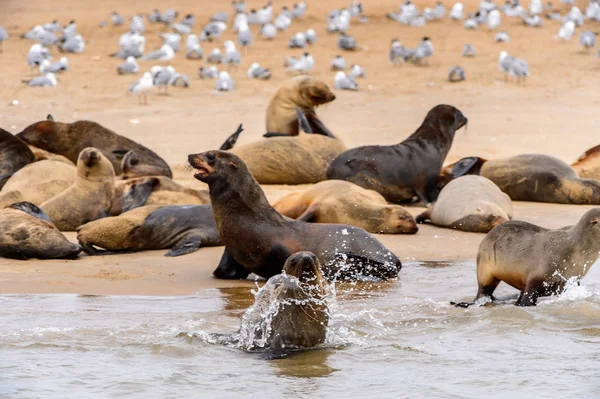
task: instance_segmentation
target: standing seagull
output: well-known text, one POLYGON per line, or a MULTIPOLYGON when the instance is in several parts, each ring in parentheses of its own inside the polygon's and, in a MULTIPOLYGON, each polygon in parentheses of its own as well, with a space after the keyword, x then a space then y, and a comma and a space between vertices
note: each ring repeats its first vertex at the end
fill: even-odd
POLYGON ((560 28, 558 34, 558 38, 563 40, 565 41, 569 41, 573 37, 575 30, 575 22, 569 20, 560 28))
POLYGON ((340 55, 338 55, 332 60, 331 65, 331 69, 335 71, 342 71, 346 69, 347 65, 346 60, 340 55))
POLYGON ((216 48, 208 55, 206 62, 214 64, 218 64, 222 63, 223 59, 222 53, 221 53, 220 49, 216 48))
POLYGON ((225 71, 220 71, 222 72, 219 72, 218 78, 216 82, 216 90, 221 91, 231 91, 235 88, 235 84, 229 73, 225 71))
POLYGON ((176 75, 176 72, 173 66, 168 66, 164 68, 160 66, 153 66, 151 69, 151 75, 153 79, 153 84, 158 90, 158 94, 162 94, 160 88, 163 87, 165 88, 164 95, 168 95, 168 87, 176 75))
POLYGON ((234 43, 231 41, 227 41, 224 43, 225 51, 225 55, 223 60, 223 64, 237 66, 241 63, 241 55, 237 50, 234 43))
POLYGON ((501 21, 501 17, 500 13, 497 9, 493 9, 487 16, 487 23, 490 30, 494 30, 500 26, 501 21))
POLYGON ((414 51, 408 49, 401 44, 398 39, 392 39, 391 46, 389 54, 389 58, 393 65, 397 65, 401 63, 406 62, 414 53, 414 51))
POLYGON ((358 84, 344 73, 343 71, 338 71, 335 76, 334 83, 335 88, 341 90, 354 90, 352 91, 358 90, 358 84))
POLYGON ((505 81, 508 79, 508 75, 510 71, 512 63, 515 61, 514 57, 510 56, 506 51, 502 51, 499 56, 498 64, 499 68, 499 70, 505 74, 505 81))
POLYGON ((366 76, 364 70, 358 65, 356 64, 352 65, 352 66, 348 75, 353 81, 357 78, 365 78, 366 76))
POLYGON ((128 56, 130 57, 127 57, 126 61, 119 65, 117 69, 118 74, 131 74, 139 72, 139 65, 136 60, 133 56, 128 56))
POLYGON ((300 59, 299 59, 289 67, 288 66, 288 71, 302 73, 309 73, 314 69, 315 62, 312 56, 306 51, 300 59))
POLYGON ((238 35, 238 44, 246 51, 247 47, 251 45, 253 41, 253 36, 251 32, 247 23, 244 23, 239 26, 238 35))
POLYGON ((54 87, 58 84, 54 73, 49 72, 44 75, 32 79, 26 80, 21 81, 31 87, 54 87))
POLYGON ((421 43, 416 48, 412 58, 416 63, 421 64, 422 60, 426 60, 428 65, 429 61, 428 60, 433 54, 433 45, 428 37, 424 37, 421 43))
POLYGON ((453 5, 453 6, 450 11, 449 16, 452 20, 462 20, 464 17, 464 7, 463 3, 459 2, 458 2, 453 5))
POLYGON ((111 14, 111 21, 114 27, 115 26, 120 26, 124 24, 124 18, 117 13, 116 11, 112 11, 111 14))
POLYGON ((580 35, 580 39, 579 42, 583 47, 584 49, 589 51, 591 48, 595 47, 595 36, 594 32, 590 31, 582 31, 580 35))
POLYGON ((511 64, 509 72, 511 76, 514 76, 517 80, 518 83, 525 82, 525 78, 529 76, 529 71, 528 64, 525 60, 517 58, 511 64))
POLYGON ((448 78, 449 81, 453 83, 458 82, 465 80, 465 72, 463 68, 458 66, 453 66, 455 67, 450 68, 448 78))
POLYGON ((262 25, 260 32, 261 37, 262 37, 267 40, 271 40, 275 38, 277 34, 277 29, 274 24, 269 23, 262 25))
POLYGON ((130 86, 129 93, 139 95, 141 103, 147 105, 147 92, 151 90, 153 86, 153 81, 152 76, 150 72, 144 72, 143 77, 130 86))
POLYGON ((462 56, 465 57, 474 57, 476 54, 476 50, 474 46, 468 43, 464 45, 462 52, 462 56))
POLYGON ((218 70, 217 70, 216 66, 211 66, 206 68, 204 67, 200 67, 198 71, 198 76, 202 79, 213 79, 217 78, 218 74, 218 70))
POLYGON ((194 34, 190 34, 186 39, 186 59, 202 59, 204 55, 202 48, 200 46, 198 37, 194 34))

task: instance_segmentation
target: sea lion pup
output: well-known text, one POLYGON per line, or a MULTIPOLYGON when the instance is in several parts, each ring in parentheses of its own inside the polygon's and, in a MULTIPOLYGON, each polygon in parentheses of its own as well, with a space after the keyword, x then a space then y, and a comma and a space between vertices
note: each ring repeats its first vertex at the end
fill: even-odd
POLYGON ((90 222, 77 229, 77 238, 85 252, 92 255, 105 252, 116 252, 170 249, 165 256, 173 257, 187 254, 195 251, 201 247, 221 245, 213 215, 211 205, 160 206, 154 205, 137 208, 116 217, 109 217, 90 222), (99 251, 95 247, 102 248, 107 251, 99 251))
POLYGON ((0 191, 0 209, 11 204, 24 201, 30 202, 38 206, 59 194, 68 188, 75 182, 77 171, 76 166, 57 161, 46 160, 32 163, 25 166, 10 177, 4 186, 0 191))
POLYGON ((321 273, 319 260, 312 252, 302 251, 291 255, 286 261, 283 267, 283 273, 271 277, 256 295, 254 304, 247 310, 242 319, 239 335, 239 342, 246 350, 291 351, 312 348, 325 342, 329 318, 326 297, 326 284, 321 273))
POLYGON ((417 222, 422 223, 429 219, 435 225, 465 231, 487 233, 494 227, 512 219, 512 203, 509 196, 501 191, 493 182, 486 178, 474 175, 460 177, 452 181, 442 189, 437 200, 428 210, 417 217, 417 222))
POLYGON ((0 223, 2 227, 0 235, 0 256, 17 259, 28 259, 32 258, 45 259, 75 259, 82 249, 79 245, 71 243, 52 223, 47 215, 37 206, 28 202, 18 202, 0 210, 0 223))
POLYGON ((592 179, 600 181, 600 144, 588 150, 582 155, 571 166, 575 171, 579 177, 584 178, 592 179))
POLYGON ((397 203, 411 201, 415 195, 425 204, 435 201, 439 193, 439 183, 440 170, 453 141, 455 131, 466 125, 469 120, 456 108, 449 105, 438 105, 429 111, 423 122, 416 132, 400 143, 392 146, 367 146, 355 148, 342 153, 332 162, 327 171, 327 178, 350 181, 365 188, 375 190, 384 196, 387 201, 397 203))
POLYGON ((305 223, 286 218, 270 206, 260 186, 243 161, 232 153, 220 151, 210 151, 204 153, 189 155, 189 163, 199 172, 193 177, 208 184, 216 222, 225 250, 219 265, 213 273, 217 278, 244 279, 251 272, 266 278, 280 273, 287 258, 295 252, 307 250, 316 254, 323 267, 325 277, 332 280, 339 278, 353 279, 366 278, 384 279, 396 277, 401 267, 400 260, 365 230, 345 225, 305 223))
POLYGON ((330 223, 345 224, 359 227, 371 233, 394 234, 415 234, 418 230, 415 220, 402 206, 388 204, 380 194, 372 190, 368 190, 349 182, 338 180, 329 180, 318 183, 305 191, 288 194, 276 202, 273 207, 283 215, 301 221, 319 223, 330 223))
POLYGON ((75 166, 75 164, 65 157, 61 155, 55 154, 41 149, 31 145, 28 145, 29 149, 31 150, 35 157, 35 161, 50 160, 66 163, 70 165, 75 166))
POLYGON ((17 137, 29 144, 50 152, 64 156, 75 164, 80 153, 84 148, 93 147, 98 149, 110 160, 117 175, 121 175, 121 160, 129 151, 133 150, 139 160, 138 169, 143 165, 149 174, 172 177, 172 172, 166 162, 151 150, 92 121, 78 121, 71 123, 63 123, 52 120, 45 120, 33 124, 25 128, 17 137))
POLYGON ((117 216, 138 207, 149 205, 183 205, 206 204, 210 203, 210 197, 207 190, 198 190, 185 187, 166 177, 162 176, 155 176, 151 177, 140 177, 116 182, 115 193, 110 212, 110 216, 117 216))
POLYGON ((74 231, 80 226, 88 222, 107 216, 115 193, 115 174, 111 163, 99 150, 90 147, 83 150, 79 157, 77 165, 77 178, 71 186, 56 196, 42 203, 40 207, 50 218, 60 231, 74 231))
POLYGON ((484 238, 479 247, 477 258, 477 268, 478 292, 472 303, 451 303, 461 307, 468 307, 483 298, 494 301, 493 293, 498 284, 502 281, 520 290, 521 294, 516 302, 517 306, 535 306, 538 297, 559 294, 563 291, 568 280, 573 278, 582 279, 599 257, 600 245, 600 208, 593 208, 585 213, 576 225, 556 230, 549 230, 523 221, 510 221, 496 227, 484 238))
POLYGON ((27 145, 11 133, 0 128, 0 189, 2 188, 9 178, 16 172, 25 166, 35 161, 34 155, 27 145))
POLYGON ((333 137, 331 133, 319 119, 316 114, 315 109, 317 106, 331 102, 336 98, 327 85, 322 81, 307 75, 301 75, 285 81, 280 87, 271 100, 267 109, 266 118, 266 126, 267 132, 264 137, 282 136, 295 136, 299 134, 299 126, 296 108, 299 108, 307 120, 313 133, 329 136, 333 137))
POLYGON ((580 179, 572 168, 564 162, 551 156, 539 154, 526 154, 504 159, 486 161, 481 168, 481 175, 493 181, 501 190, 509 195, 512 200, 570 204, 600 204, 600 182, 589 179, 580 179))

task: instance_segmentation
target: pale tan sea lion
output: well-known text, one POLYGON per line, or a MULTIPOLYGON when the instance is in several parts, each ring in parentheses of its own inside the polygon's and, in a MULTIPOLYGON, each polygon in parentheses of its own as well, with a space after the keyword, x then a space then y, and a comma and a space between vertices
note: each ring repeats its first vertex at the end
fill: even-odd
POLYGON ((31 145, 28 146, 34 155, 35 161, 50 160, 66 163, 70 165, 75 166, 75 164, 67 158, 61 155, 55 154, 41 149, 31 145))
POLYGON ((600 245, 600 208, 594 208, 585 213, 576 225, 556 230, 549 230, 523 221, 512 221, 499 225, 491 231, 480 244, 477 257, 477 270, 478 292, 473 302, 453 304, 462 307, 468 307, 483 298, 494 301, 493 292, 502 281, 522 291, 516 303, 517 306, 535 306, 539 297, 559 294, 563 291, 568 280, 573 278, 580 279, 584 277, 599 257, 600 245))
POLYGON ((91 221, 107 216, 115 193, 115 173, 111 163, 99 150, 91 147, 83 150, 79 157, 77 165, 77 178, 71 186, 56 196, 44 202, 40 207, 50 218, 60 231, 74 231, 80 226, 91 221))
POLYGON ((512 219, 513 212, 511 198, 504 193, 490 180, 482 176, 471 175, 460 177, 453 180, 443 188, 436 202, 425 212, 417 217, 417 222, 421 223, 430 220, 434 225, 471 232, 478 232, 487 233, 494 227, 512 219))
POLYGON ((578 159, 576 162, 571 165, 580 178, 585 178, 592 179, 600 181, 600 144, 588 150, 582 155, 578 159))
POLYGON ((349 182, 338 180, 321 181, 305 191, 289 194, 277 201, 273 206, 281 214, 304 222, 346 224, 362 228, 370 233, 397 234, 413 234, 417 232, 418 228, 412 215, 399 205, 388 204, 380 194, 372 190, 368 190, 349 182))
POLYGON ((13 203, 27 201, 39 206, 44 202, 54 197, 62 192, 72 185, 75 181, 77 173, 76 166, 58 161, 50 160, 44 160, 29 164, 18 171, 9 179, 0 192, 0 208, 7 206, 13 203))

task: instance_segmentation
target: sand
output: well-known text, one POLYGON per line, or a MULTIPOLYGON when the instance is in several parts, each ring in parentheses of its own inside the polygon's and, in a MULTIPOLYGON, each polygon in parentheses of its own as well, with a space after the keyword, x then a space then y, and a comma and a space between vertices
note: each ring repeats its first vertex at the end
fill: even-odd
MULTIPOLYGON (((581 52, 576 36, 570 43, 553 40, 560 23, 546 20, 544 28, 534 30, 504 16, 502 28, 511 34, 511 43, 494 44, 493 35, 484 25, 477 31, 466 31, 461 23, 445 20, 414 29, 385 19, 384 14, 397 8, 399 1, 364 2, 369 24, 354 24, 350 31, 363 48, 355 53, 342 53, 349 64, 358 63, 365 69, 368 78, 359 80, 360 92, 336 92, 337 99, 317 111, 326 125, 349 146, 398 143, 414 131, 430 108, 442 102, 457 106, 469 119, 468 131, 458 131, 448 161, 474 155, 495 158, 533 152, 550 154, 571 163, 588 148, 598 144, 597 131, 600 115, 597 111, 600 98, 592 88, 600 83, 600 63, 595 52, 581 52), (436 49, 429 66, 392 66, 388 59, 389 40, 396 38, 409 47, 415 47, 424 35, 430 37, 436 49), (505 81, 496 64, 501 49, 529 61, 531 75, 525 86, 505 81), (452 65, 462 65, 468 77, 464 83, 448 83, 447 72, 452 65), (464 43, 475 45, 478 55, 470 59, 460 57, 464 43)), ((282 66, 283 56, 302 54, 302 50, 287 50, 287 42, 294 33, 313 27, 319 36, 318 44, 309 49, 317 64, 314 75, 333 86, 333 75, 328 64, 337 53, 336 36, 326 34, 324 21, 328 10, 347 5, 350 1, 309 1, 308 15, 271 43, 257 39, 238 69, 230 72, 238 85, 233 93, 215 93, 214 82, 197 79, 197 69, 205 63, 187 60, 179 53, 174 60, 157 64, 170 65, 191 77, 191 88, 172 90, 169 96, 150 95, 148 106, 137 105, 137 100, 127 94, 128 86, 141 76, 118 76, 115 69, 121 61, 107 56, 118 49, 117 40, 127 28, 97 27, 113 9, 127 16, 165 6, 164 1, 147 1, 142 4, 109 0, 98 3, 87 0, 4 0, 0 6, 0 23, 11 35, 0 56, 3 67, 0 89, 0 127, 15 133, 52 112, 56 120, 67 122, 82 119, 94 120, 153 149, 173 167, 179 181, 191 187, 202 186, 183 170, 187 154, 217 148, 240 122, 246 127, 239 144, 258 140, 265 130, 264 119, 267 103, 282 81, 290 77, 282 66), (84 54, 68 56, 72 70, 59 76, 57 89, 27 89, 19 80, 33 76, 24 58, 32 43, 17 37, 32 26, 57 18, 63 24, 74 18, 80 32, 88 42, 84 54), (246 70, 254 60, 273 71, 273 80, 266 82, 247 79, 246 70), (18 106, 8 105, 18 99, 18 106)), ((75 261, 16 261, 0 259, 0 293, 53 293, 187 295, 204 288, 255 284, 212 279, 211 273, 219 259, 223 248, 206 248, 180 258, 164 258, 164 250, 107 257, 82 257, 75 261)), ((416 236, 377 236, 404 261, 473 259, 483 235, 423 226, 416 236)), ((589 207, 515 202, 515 218, 553 228, 575 223, 589 207)), ((184 13, 193 12, 197 18, 196 34, 202 21, 219 10, 230 10, 230 2, 174 1, 167 3, 184 13)), ((158 48, 162 40, 156 35, 166 28, 147 24, 147 50, 158 48)), ((271 201, 302 187, 264 186, 271 201)), ((218 44, 201 44, 206 54, 218 44)), ((142 62, 141 69, 146 72, 155 62, 142 62)), ((466 1, 467 10, 474 10, 478 2, 466 1)), ((411 213, 418 214, 424 208, 410 207, 411 213)), ((416 2, 420 8, 435 2, 416 2)), ((235 38, 230 30, 223 38, 235 38)), ((251 1, 251 7, 263 4, 251 1)))

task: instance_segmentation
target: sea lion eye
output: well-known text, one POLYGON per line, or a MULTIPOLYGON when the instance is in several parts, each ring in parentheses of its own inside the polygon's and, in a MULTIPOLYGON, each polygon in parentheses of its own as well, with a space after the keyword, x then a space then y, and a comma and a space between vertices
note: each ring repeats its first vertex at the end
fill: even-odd
POLYGON ((214 162, 216 158, 214 154, 212 153, 207 153, 206 157, 207 161, 212 163, 213 162, 214 162))

